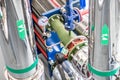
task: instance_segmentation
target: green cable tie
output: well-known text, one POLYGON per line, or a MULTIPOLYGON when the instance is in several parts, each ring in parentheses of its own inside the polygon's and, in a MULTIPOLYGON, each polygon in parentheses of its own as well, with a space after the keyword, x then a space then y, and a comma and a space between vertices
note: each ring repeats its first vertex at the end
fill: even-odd
POLYGON ((116 73, 117 73, 120 67, 117 68, 109 71, 101 71, 96 69, 92 66, 89 64, 88 63, 88 67, 89 71, 90 71, 94 74, 98 75, 99 76, 105 77, 112 76, 116 73))
POLYGON ((18 69, 13 69, 7 66, 6 65, 7 70, 13 73, 20 74, 22 74, 30 71, 35 68, 38 63, 38 56, 36 56, 36 59, 33 64, 28 67, 23 69, 20 69, 16 70, 18 69))

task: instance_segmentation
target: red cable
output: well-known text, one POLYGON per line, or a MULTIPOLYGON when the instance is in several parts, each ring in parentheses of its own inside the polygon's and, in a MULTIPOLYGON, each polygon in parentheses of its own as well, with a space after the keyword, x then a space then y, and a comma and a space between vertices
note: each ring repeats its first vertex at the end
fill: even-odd
POLYGON ((36 29, 34 29, 34 32, 38 38, 39 38, 43 45, 44 43, 44 41, 36 29))
MULTIPOLYGON (((35 22, 38 26, 38 20, 36 16, 32 13, 32 18, 35 22)), ((41 30, 42 30, 42 26, 39 26, 41 30)))
POLYGON ((81 21, 82 19, 82 15, 79 9, 80 8, 75 7, 75 8, 78 12, 80 16, 81 21))
POLYGON ((36 22, 37 24, 38 20, 34 14, 32 12, 32 17, 35 22, 36 22))
MULTIPOLYGON (((41 51, 45 58, 47 58, 47 54, 46 53, 41 47, 37 41, 36 44, 40 51, 41 51)), ((39 34, 35 28, 34 31, 36 35, 40 40, 42 43, 43 45, 44 43, 44 42, 42 38, 39 34)), ((38 20, 36 16, 32 13, 32 17, 36 24, 38 24, 38 20)), ((42 30, 41 26, 40 27, 42 30)))
POLYGON ((77 8, 75 8, 79 13, 82 21, 82 16, 89 13, 88 9, 86 10, 81 11, 77 8))
POLYGON ((61 5, 57 2, 55 1, 57 0, 51 0, 52 3, 57 7, 61 7, 61 5))
POLYGON ((89 13, 88 9, 86 10, 81 11, 81 14, 82 16, 89 13))
POLYGON ((41 47, 37 41, 36 44, 39 49, 42 53, 45 58, 47 59, 48 58, 46 53, 41 47))

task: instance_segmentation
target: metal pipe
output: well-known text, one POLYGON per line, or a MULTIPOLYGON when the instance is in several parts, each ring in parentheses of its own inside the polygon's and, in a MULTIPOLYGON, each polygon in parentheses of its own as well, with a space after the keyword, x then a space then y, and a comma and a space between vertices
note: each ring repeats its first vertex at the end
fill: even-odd
POLYGON ((116 43, 117 39, 116 38, 117 34, 119 34, 120 33, 116 30, 114 29, 119 29, 117 23, 118 25, 118 23, 115 18, 115 16, 118 20, 118 15, 115 15, 117 12, 114 10, 120 8, 116 6, 115 3, 115 2, 119 0, 90 0, 90 14, 89 21, 90 19, 89 38, 89 59, 88 66, 89 70, 93 73, 93 78, 94 76, 95 80, 111 80, 111 77, 109 76, 113 76, 118 69, 114 69, 115 67, 115 66, 113 67, 111 66, 112 62, 112 56, 116 49, 115 46, 119 43, 116 43), (115 71, 113 74, 112 71, 115 71))
POLYGON ((116 14, 115 13, 116 17, 115 15, 116 20, 115 18, 116 22, 116 26, 117 26, 115 30, 117 31, 116 37, 117 35, 116 40, 117 40, 116 42, 117 46, 116 44, 115 50, 116 48, 115 56, 117 61, 120 62, 120 57, 119 59, 120 55, 119 53, 120 51, 119 47, 120 49, 120 43, 119 45, 120 41, 120 33, 119 35, 120 31, 120 27, 119 29, 120 21, 120 0, 117 0, 115 4, 118 8, 115 8, 116 14), (119 44, 117 44, 117 43, 118 43, 119 44))
MULTIPOLYGON (((31 16, 33 16, 31 15, 31 7, 30 7, 30 1, 29 0, 21 0, 21 3, 22 4, 21 6, 23 11, 23 16, 25 21, 25 26, 26 26, 27 34, 28 34, 28 40, 29 40, 30 46, 33 52, 34 51, 34 46, 37 46, 35 45, 35 37, 34 37, 34 31, 33 31, 34 29, 33 29, 32 17, 31 16)), ((19 13, 18 15, 21 14, 19 13, 20 11, 17 11, 18 10, 18 8, 16 8, 16 12, 18 12, 19 13)), ((16 3, 14 3, 14 6, 16 3)), ((19 6, 17 5, 17 6, 19 6)), ((15 7, 16 7, 16 6, 15 7)), ((20 18, 19 19, 20 19, 20 18)), ((34 53, 34 52, 33 53, 34 53)))
POLYGON ((55 0, 49 0, 50 3, 56 8, 58 8, 62 6, 55 0))
MULTIPOLYGON (((65 46, 73 37, 77 36, 72 32, 71 31, 71 35, 69 35, 69 31, 67 31, 64 27, 63 23, 56 17, 58 15, 53 15, 55 16, 52 16, 49 20, 51 27, 54 28, 54 29, 57 33, 59 37, 65 46), (59 24, 59 25, 58 26, 58 24, 59 24), (64 35, 64 36, 63 37, 63 35, 64 35)), ((58 16, 59 18, 59 15, 58 16)))
POLYGON ((63 68, 67 73, 71 80, 80 80, 78 79, 83 80, 82 76, 78 73, 72 65, 68 60, 67 60, 63 62, 62 65, 63 68))
POLYGON ((70 31, 71 31, 75 29, 75 25, 73 24, 74 18, 73 11, 72 0, 66 0, 66 4, 65 8, 66 10, 65 23, 65 28, 70 31))
MULTIPOLYGON (((29 35, 26 33, 28 32, 31 33, 28 31, 32 31, 30 27, 31 26, 31 22, 30 24, 25 20, 23 12, 23 8, 21 8, 22 6, 21 0, 17 1, 21 3, 17 4, 17 6, 15 6, 13 1, 11 0, 4 0, 5 2, 5 4, 3 7, 3 9, 6 9, 3 17, 6 17, 1 20, 0 31, 0 46, 1 46, 5 61, 6 66, 14 70, 19 70, 27 68, 33 64, 34 62, 34 60, 32 50, 30 46, 31 46, 31 42, 29 42, 28 36, 31 36, 33 35, 29 34, 29 35), (17 10, 17 8, 19 10, 19 14, 17 10), (17 22, 19 26, 16 25, 17 22), (28 24, 27 26, 26 23, 28 24), (23 15, 21 15, 22 13, 23 15), (28 28, 29 26, 29 30, 28 28), (5 22, 6 21, 8 22, 5 22), (27 32, 26 31, 27 30, 27 32)), ((34 74, 36 70, 36 67, 27 72, 19 73, 15 73, 14 71, 10 71, 8 70, 10 74, 12 77, 21 79, 26 78, 34 74)), ((29 0, 23 0, 26 2, 29 0)), ((28 14, 26 13, 28 16, 29 14, 28 12, 28 14)), ((4 4, 4 3, 1 3, 3 4, 4 4)), ((25 4, 26 6, 26 3, 25 4)), ((26 10, 27 12, 27 9, 26 10)))
MULTIPOLYGON (((102 33, 101 35, 102 29, 102 27, 105 25, 107 25, 109 29, 110 25, 110 20, 109 22, 110 13, 110 9, 109 5, 110 7, 110 2, 107 0, 100 0, 102 1, 98 0, 96 1, 94 0, 92 3, 92 0, 91 1, 90 7, 93 7, 92 5, 96 6, 92 9, 92 8, 89 9, 92 10, 90 9, 94 10, 95 8, 95 14, 90 14, 90 16, 93 15, 95 16, 95 21, 94 19, 93 23, 94 24, 90 23, 90 30, 92 25, 95 26, 94 35, 95 36, 90 36, 90 38, 94 37, 93 40, 94 38, 94 42, 92 41, 89 42, 93 42, 92 46, 93 48, 91 49, 90 47, 90 53, 91 51, 90 56, 90 62, 89 62, 91 66, 92 66, 97 69, 102 71, 106 71, 109 70, 109 54, 110 56, 109 52, 110 53, 109 49, 109 45, 108 40, 109 40, 107 37, 107 41, 105 46, 104 43, 101 43, 101 39, 102 33)), ((101 80, 110 80, 109 77, 103 77, 97 76, 94 74, 92 75, 96 78, 94 79, 101 80)), ((109 36, 109 33, 107 33, 107 36, 109 36)), ((92 33, 91 31, 90 33, 92 33)), ((92 40, 91 38, 90 40, 92 40)), ((90 46, 91 48, 91 45, 90 46)))

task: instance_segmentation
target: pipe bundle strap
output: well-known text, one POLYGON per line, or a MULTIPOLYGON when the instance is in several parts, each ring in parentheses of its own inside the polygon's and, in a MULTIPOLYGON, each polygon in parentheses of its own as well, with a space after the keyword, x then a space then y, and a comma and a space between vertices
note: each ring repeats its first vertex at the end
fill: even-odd
POLYGON ((36 59, 33 64, 26 68, 22 69, 13 69, 7 66, 6 65, 7 70, 13 73, 20 74, 22 74, 30 71, 36 67, 38 63, 38 57, 37 55, 36 59))
POLYGON ((94 74, 98 75, 99 76, 106 77, 115 75, 118 71, 119 71, 120 67, 118 67, 112 70, 108 71, 101 71, 95 68, 89 64, 88 63, 88 67, 89 71, 90 71, 94 74))

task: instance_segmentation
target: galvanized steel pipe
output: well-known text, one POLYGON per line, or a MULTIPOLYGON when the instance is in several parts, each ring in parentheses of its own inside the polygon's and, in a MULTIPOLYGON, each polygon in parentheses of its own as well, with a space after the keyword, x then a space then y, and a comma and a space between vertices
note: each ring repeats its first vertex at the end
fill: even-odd
MULTIPOLYGON (((33 51, 32 48, 32 42, 28 42, 31 40, 32 40, 30 36, 32 36, 31 33, 31 24, 29 20, 25 19, 25 16, 29 17, 30 13, 28 11, 28 7, 24 7, 22 5, 22 0, 16 1, 20 4, 16 4, 19 6, 15 6, 13 0, 1 0, 4 1, 0 4, 2 4, 3 15, 4 14, 2 19, 0 21, 1 21, 0 30, 0 46, 1 46, 5 61, 5 63, 9 72, 12 77, 22 79, 32 76, 36 71, 36 66, 32 69, 27 70, 29 71, 25 71, 23 72, 19 70, 24 70, 32 65, 36 59, 33 56, 34 49, 33 51), (16 73, 14 70, 18 70, 19 72, 16 73), (19 11, 19 12, 17 11, 18 9, 19 11), (24 8, 25 10, 23 10, 24 8), (11 72, 10 70, 11 68, 11 72), (21 15, 22 14, 24 15, 21 15), (29 35, 28 34, 29 32, 29 35), (29 40, 28 38, 29 37, 29 40)), ((28 0, 24 0, 23 3, 26 6, 26 5, 28 6, 30 5, 26 2, 30 2, 28 0)), ((30 20, 30 17, 29 18, 30 20)))
POLYGON ((88 66, 89 70, 93 73, 93 78, 94 76, 95 80, 111 80, 111 76, 113 76, 118 70, 118 68, 115 68, 115 64, 113 69, 113 67, 111 67, 112 61, 112 57, 115 52, 117 48, 114 48, 120 43, 117 43, 117 39, 118 39, 117 35, 119 34, 119 24, 117 20, 119 20, 118 11, 119 7, 114 3, 118 3, 118 0, 90 0, 90 14, 89 21, 90 19, 89 38, 89 61, 88 66))

